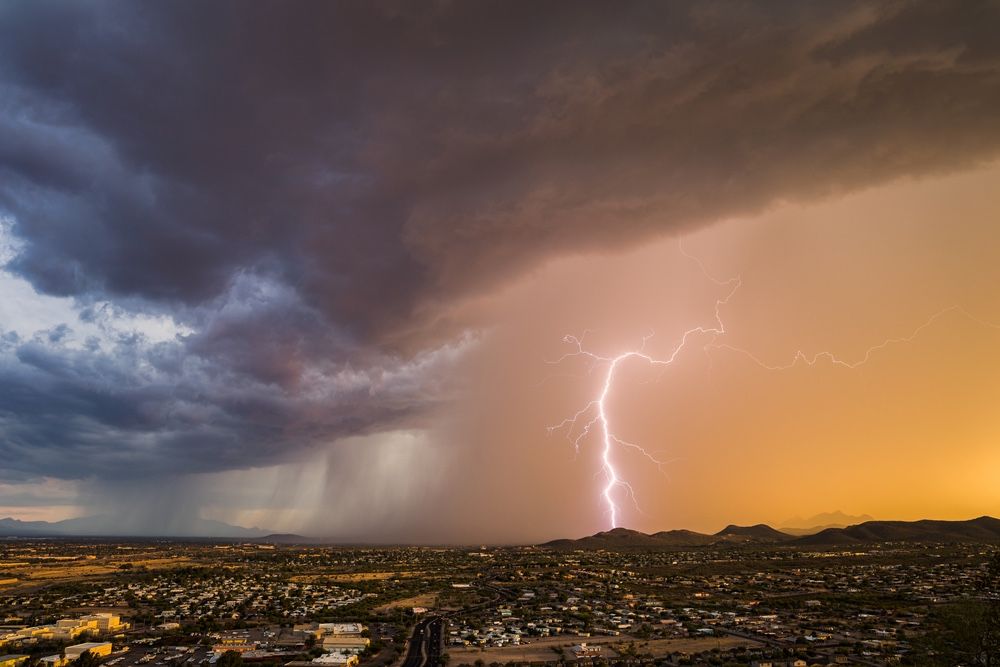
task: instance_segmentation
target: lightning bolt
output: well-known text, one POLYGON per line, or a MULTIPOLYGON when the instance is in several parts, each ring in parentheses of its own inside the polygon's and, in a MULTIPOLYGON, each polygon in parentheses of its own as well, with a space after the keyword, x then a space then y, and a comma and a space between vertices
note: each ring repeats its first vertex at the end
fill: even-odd
POLYGON ((597 474, 603 474, 605 482, 600 492, 612 528, 616 528, 621 510, 615 499, 615 491, 624 491, 640 512, 634 490, 618 471, 613 456, 616 448, 635 450, 662 471, 667 462, 657 458, 640 445, 623 439, 614 433, 607 409, 607 400, 613 389, 616 373, 624 363, 633 360, 640 361, 652 367, 670 367, 692 341, 707 338, 701 349, 710 356, 711 350, 725 350, 743 355, 762 368, 771 371, 789 370, 800 364, 815 366, 822 361, 848 369, 855 369, 869 362, 873 355, 893 345, 912 342, 925 330, 949 314, 958 314, 985 327, 1000 329, 1000 325, 980 319, 961 306, 953 305, 938 311, 907 335, 887 339, 867 349, 861 357, 852 361, 846 360, 826 350, 810 354, 798 349, 787 363, 769 364, 750 351, 718 340, 728 332, 720 311, 734 296, 742 284, 741 276, 721 281, 710 274, 701 259, 689 254, 679 243, 680 253, 697 264, 703 275, 716 285, 726 287, 727 291, 715 303, 713 323, 685 330, 665 357, 655 357, 645 352, 646 344, 653 334, 644 335, 640 348, 621 352, 615 356, 602 356, 584 347, 585 331, 582 336, 566 335, 562 340, 574 348, 549 364, 559 364, 571 358, 587 358, 591 363, 591 371, 601 365, 604 369, 603 379, 597 396, 574 414, 546 430, 550 433, 564 431, 578 454, 584 441, 596 431, 601 437, 601 469, 597 474))

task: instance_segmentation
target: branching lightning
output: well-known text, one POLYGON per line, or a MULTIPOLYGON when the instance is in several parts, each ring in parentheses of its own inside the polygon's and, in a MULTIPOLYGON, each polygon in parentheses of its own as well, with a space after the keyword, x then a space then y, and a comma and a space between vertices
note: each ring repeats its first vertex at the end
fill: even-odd
POLYGON ((683 255, 697 264, 704 276, 717 285, 728 288, 723 296, 715 301, 714 319, 711 324, 692 327, 684 332, 665 357, 655 357, 645 352, 646 344, 653 334, 646 335, 637 349, 624 351, 614 356, 599 355, 584 347, 585 331, 582 336, 566 335, 562 339, 574 349, 549 363, 558 364, 568 359, 582 357, 591 361, 594 367, 603 366, 604 374, 597 396, 574 414, 548 429, 549 433, 564 431, 578 454, 585 440, 595 432, 599 433, 601 445, 601 469, 598 473, 604 475, 604 485, 599 492, 612 528, 618 527, 620 508, 615 498, 616 491, 625 493, 639 509, 633 488, 616 467, 613 456, 616 448, 635 450, 662 471, 667 462, 659 459, 640 445, 623 439, 614 433, 607 409, 607 400, 613 389, 616 373, 625 362, 635 360, 657 367, 669 367, 694 340, 703 340, 701 348, 707 355, 713 350, 726 350, 743 355, 762 368, 771 371, 789 370, 801 363, 812 367, 824 360, 835 366, 854 369, 869 362, 872 356, 890 346, 912 342, 926 329, 947 315, 955 313, 983 326, 996 329, 1000 326, 978 318, 961 306, 955 305, 942 309, 930 317, 908 335, 890 338, 868 348, 861 357, 854 361, 844 360, 828 350, 810 354, 798 349, 787 363, 769 364, 750 351, 719 341, 727 332, 721 311, 743 284, 740 276, 721 281, 710 274, 700 259, 687 253, 681 245, 680 250, 683 255))

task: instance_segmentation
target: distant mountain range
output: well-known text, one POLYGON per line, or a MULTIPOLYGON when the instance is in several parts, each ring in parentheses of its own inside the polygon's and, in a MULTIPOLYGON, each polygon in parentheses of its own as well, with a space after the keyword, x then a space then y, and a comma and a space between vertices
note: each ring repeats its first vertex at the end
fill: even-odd
POLYGON ((296 534, 282 533, 280 534, 271 534, 261 537, 259 541, 268 543, 292 545, 299 544, 317 544, 323 541, 312 538, 296 534))
MULTIPOLYGON (((757 545, 820 546, 862 544, 880 542, 957 542, 1000 543, 1000 519, 985 516, 965 521, 920 520, 916 521, 866 521, 855 525, 825 528, 808 535, 798 535, 782 531, 765 524, 746 526, 730 525, 715 534, 705 534, 687 530, 670 530, 648 534, 623 528, 617 528, 578 539, 561 539, 548 542, 540 546, 558 549, 613 550, 664 550, 686 547, 757 545)), ((279 534, 257 528, 247 528, 218 521, 202 519, 188 520, 182 525, 152 529, 132 528, 111 516, 98 515, 54 522, 38 521, 23 521, 8 517, 0 520, 0 537, 158 537, 243 539, 280 544, 336 543, 333 539, 319 540, 294 534, 279 534)))
POLYGON ((280 535, 270 535, 268 531, 257 528, 247 528, 218 521, 199 518, 185 521, 183 525, 150 527, 134 526, 124 523, 115 517, 104 515, 96 515, 53 522, 39 521, 23 521, 9 517, 0 519, 0 537, 83 537, 106 536, 153 537, 188 537, 237 539, 272 538, 268 541, 282 542, 300 536, 280 535))
POLYGON ((817 533, 827 528, 842 528, 876 520, 871 516, 866 514, 858 515, 850 515, 838 510, 833 512, 825 512, 807 518, 795 517, 780 524, 777 528, 783 532, 795 535, 809 535, 817 533))
POLYGON ((672 530, 648 534, 624 528, 617 528, 579 539, 563 539, 546 542, 543 546, 560 549, 585 549, 590 550, 603 549, 614 550, 637 549, 648 549, 705 546, 719 544, 741 544, 751 542, 778 542, 792 540, 794 536, 783 533, 765 525, 761 524, 756 526, 742 527, 731 525, 718 533, 710 535, 687 530, 672 530))
POLYGON ((731 525, 712 535, 683 530, 664 531, 648 534, 623 528, 617 528, 578 539, 559 539, 540 545, 556 549, 611 550, 648 550, 715 545, 764 544, 779 544, 793 546, 847 545, 880 542, 974 542, 993 543, 1000 542, 1000 519, 984 516, 966 521, 947 521, 925 520, 908 522, 902 521, 869 521, 846 527, 825 528, 811 535, 799 536, 777 530, 765 524, 750 526, 731 525))
POLYGON ((921 520, 912 522, 896 521, 871 521, 844 528, 827 528, 813 535, 800 537, 794 541, 799 544, 846 544, 895 541, 904 542, 980 542, 987 543, 1000 542, 1000 520, 986 515, 975 519, 964 521, 921 520))

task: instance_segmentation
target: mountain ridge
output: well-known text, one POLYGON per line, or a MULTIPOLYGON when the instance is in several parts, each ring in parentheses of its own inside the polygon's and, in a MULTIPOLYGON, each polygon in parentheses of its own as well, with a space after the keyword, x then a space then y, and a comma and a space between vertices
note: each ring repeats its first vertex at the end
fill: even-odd
POLYGON ((198 518, 182 526, 157 530, 152 530, 120 521, 110 515, 91 515, 52 522, 44 521, 24 521, 11 517, 0 518, 0 537, 173 537, 247 539, 261 538, 275 533, 258 528, 248 528, 214 520, 198 518))
POLYGON ((617 528, 576 539, 557 539, 538 545, 547 548, 588 550, 605 549, 636 550, 661 548, 764 544, 795 546, 830 546, 884 542, 967 542, 1000 543, 1000 519, 984 515, 975 519, 963 520, 867 521, 853 526, 825 528, 812 535, 799 536, 780 531, 766 524, 747 526, 730 525, 715 534, 705 534, 687 530, 660 531, 650 534, 623 528, 617 528))

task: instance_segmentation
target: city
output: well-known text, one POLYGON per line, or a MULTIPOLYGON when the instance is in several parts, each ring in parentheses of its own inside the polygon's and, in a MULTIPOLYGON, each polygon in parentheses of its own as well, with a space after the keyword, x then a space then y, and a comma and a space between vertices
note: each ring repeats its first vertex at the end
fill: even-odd
POLYGON ((503 547, 356 548, 261 543, 36 539, 24 538, 1 543, 0 642, 5 667, 85 665, 232 665, 233 661, 297 667, 316 665, 435 667, 446 665, 559 665, 569 662, 603 665, 836 665, 949 664, 927 660, 946 645, 951 614, 987 594, 979 585, 999 552, 992 546, 973 543, 874 543, 862 547, 808 548, 753 544, 655 550, 560 549, 547 546, 503 547), (80 662, 85 651, 96 660, 80 662))

